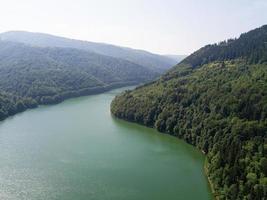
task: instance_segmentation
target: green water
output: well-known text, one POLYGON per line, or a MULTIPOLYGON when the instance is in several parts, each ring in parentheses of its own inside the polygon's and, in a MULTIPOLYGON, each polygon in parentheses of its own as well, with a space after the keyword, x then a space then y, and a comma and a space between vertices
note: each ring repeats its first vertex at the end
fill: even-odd
POLYGON ((24 112, 8 119, 0 123, 0 199, 9 200, 133 200, 210 200, 211 196, 208 184, 203 171, 204 156, 193 147, 175 138, 161 134, 152 129, 115 119, 110 115, 109 106, 111 101, 117 93, 121 92, 124 88, 115 90, 102 94, 68 100, 58 105, 46 106, 24 112))

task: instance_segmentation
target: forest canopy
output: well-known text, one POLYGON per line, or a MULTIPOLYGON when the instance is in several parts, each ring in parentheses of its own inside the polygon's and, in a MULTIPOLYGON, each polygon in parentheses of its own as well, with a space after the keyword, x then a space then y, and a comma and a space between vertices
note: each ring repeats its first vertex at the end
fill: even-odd
POLYGON ((0 41, 0 119, 3 119, 18 112, 24 111, 28 108, 33 108, 40 104, 48 104, 60 102, 68 98, 97 93, 116 87, 143 83, 158 77, 159 73, 142 66, 126 60, 107 56, 83 50, 68 48, 35 47, 15 42, 0 41))

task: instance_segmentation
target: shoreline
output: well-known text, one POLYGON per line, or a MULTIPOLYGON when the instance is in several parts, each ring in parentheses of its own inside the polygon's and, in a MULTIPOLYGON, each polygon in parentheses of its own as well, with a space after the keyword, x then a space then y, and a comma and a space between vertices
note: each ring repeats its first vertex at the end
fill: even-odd
POLYGON ((21 111, 16 112, 13 114, 7 116, 2 119, 0 119, 0 122, 2 122, 9 118, 10 117, 17 115, 17 114, 25 112, 25 111, 35 109, 41 106, 50 105, 55 105, 63 102, 66 100, 80 97, 93 95, 100 94, 110 91, 114 89, 117 89, 129 86, 139 85, 142 84, 146 84, 144 83, 130 82, 126 82, 124 83, 117 83, 115 84, 102 87, 98 87, 82 89, 83 90, 88 90, 83 93, 77 94, 73 93, 76 91, 71 91, 59 94, 57 95, 61 96, 60 100, 56 101, 52 101, 45 103, 37 103, 37 106, 27 108, 21 111))
MULTIPOLYGON (((206 153, 202 150, 199 151, 205 156, 204 167, 203 165, 205 175, 207 179, 212 193, 215 200, 219 200, 219 199, 216 194, 216 192, 214 188, 214 185, 211 180, 208 174, 207 164, 206 153)), ((194 147, 196 148, 195 145, 194 147)))
POLYGON ((204 172, 208 181, 210 187, 213 197, 215 200, 219 200, 218 196, 216 194, 216 190, 215 192, 214 186, 208 174, 208 170, 206 164, 207 166, 206 160, 205 158, 204 168, 204 172))

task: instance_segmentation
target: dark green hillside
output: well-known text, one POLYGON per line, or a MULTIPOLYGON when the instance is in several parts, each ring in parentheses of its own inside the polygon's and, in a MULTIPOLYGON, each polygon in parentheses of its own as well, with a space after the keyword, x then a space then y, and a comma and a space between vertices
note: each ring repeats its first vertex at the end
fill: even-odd
POLYGON ((23 98, 13 95, 6 93, 0 93, 0 120, 2 120, 9 116, 13 115, 19 112, 21 112, 27 109, 28 108, 33 108, 37 107, 37 102, 34 100, 30 98, 23 98))
MULTIPOLYGON (((0 33, 0 40, 6 41, 19 42, 34 46, 45 47, 51 47, 72 48, 94 52, 98 54, 109 56, 129 61, 137 64, 154 71, 158 73, 162 73, 169 69, 179 62, 175 59, 167 57, 169 56, 164 56, 151 53, 146 51, 117 46, 108 44, 91 42, 71 39, 52 35, 41 33, 35 33, 23 31, 8 31, 10 32, 0 33)), ((181 58, 177 60, 181 61, 181 58)))
POLYGON ((45 48, 28 46, 19 43, 7 42, 0 42, 0 91, 2 101, 0 103, 0 118, 2 119, 17 112, 30 108, 37 103, 40 104, 57 103, 67 98, 90 94, 107 90, 116 87, 126 85, 137 84, 151 80, 159 75, 155 72, 144 67, 131 62, 82 50, 66 48, 45 48), (17 108, 18 103, 23 104, 17 108))
POLYGON ((218 44, 208 45, 202 48, 194 53, 183 60, 183 63, 192 65, 193 67, 197 67, 210 62, 215 61, 220 61, 239 58, 244 58, 250 63, 262 63, 267 61, 267 25, 261 27, 251 31, 247 33, 243 33, 238 39, 230 39, 226 41, 221 42, 218 44))
POLYGON ((266 33, 267 26, 262 27, 242 35, 239 39, 232 41, 225 46, 221 43, 220 45, 204 47, 187 58, 168 73, 155 82, 140 87, 133 91, 128 91, 114 99, 111 105, 111 111, 117 117, 149 126, 182 139, 202 150, 207 156, 206 166, 208 175, 214 188, 217 199, 235 199, 265 200, 267 196, 267 81, 266 45, 267 37, 266 33), (227 52, 236 52, 235 56, 229 57, 227 52))

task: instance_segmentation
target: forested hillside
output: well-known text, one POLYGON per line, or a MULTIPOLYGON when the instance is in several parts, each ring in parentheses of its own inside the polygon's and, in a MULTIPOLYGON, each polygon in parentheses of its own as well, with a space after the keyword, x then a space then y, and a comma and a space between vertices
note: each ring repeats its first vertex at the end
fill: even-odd
MULTIPOLYGON (((117 46, 108 44, 91 42, 71 39, 66 38, 47 34, 40 33, 36 33, 21 31, 11 31, 0 34, 0 39, 4 41, 8 41, 19 42, 35 46, 44 47, 52 47, 73 48, 90 51, 95 53, 113 57, 118 58, 132 62, 147 68, 154 71, 158 73, 162 73, 172 67, 179 62, 175 59, 165 56, 154 54, 146 51, 117 46)), ((179 61, 183 58, 179 59, 179 61)))
POLYGON ((85 95, 103 91, 115 87, 127 85, 143 83, 156 78, 159 74, 147 68, 128 61, 98 54, 82 50, 67 48, 45 48, 29 46, 19 43, 0 41, 0 119, 40 104, 56 103, 70 97, 85 95))
POLYGON ((194 53, 183 60, 183 63, 192 65, 194 67, 200 66, 207 63, 214 61, 220 61, 238 58, 244 58, 249 63, 254 63, 263 62, 267 60, 267 43, 266 39, 267 35, 267 24, 261 27, 247 33, 243 33, 238 39, 230 39, 226 41, 221 42, 218 44, 208 45, 202 48, 194 53))
POLYGON ((267 80, 267 45, 267 25, 241 35, 238 39, 213 45, 209 45, 192 54, 158 80, 140 87, 132 91, 128 91, 115 98, 111 105, 111 111, 116 117, 143 124, 150 127, 154 127, 161 132, 167 133, 183 139, 201 150, 207 155, 206 170, 217 199, 232 199, 265 200, 267 196, 267 80))

